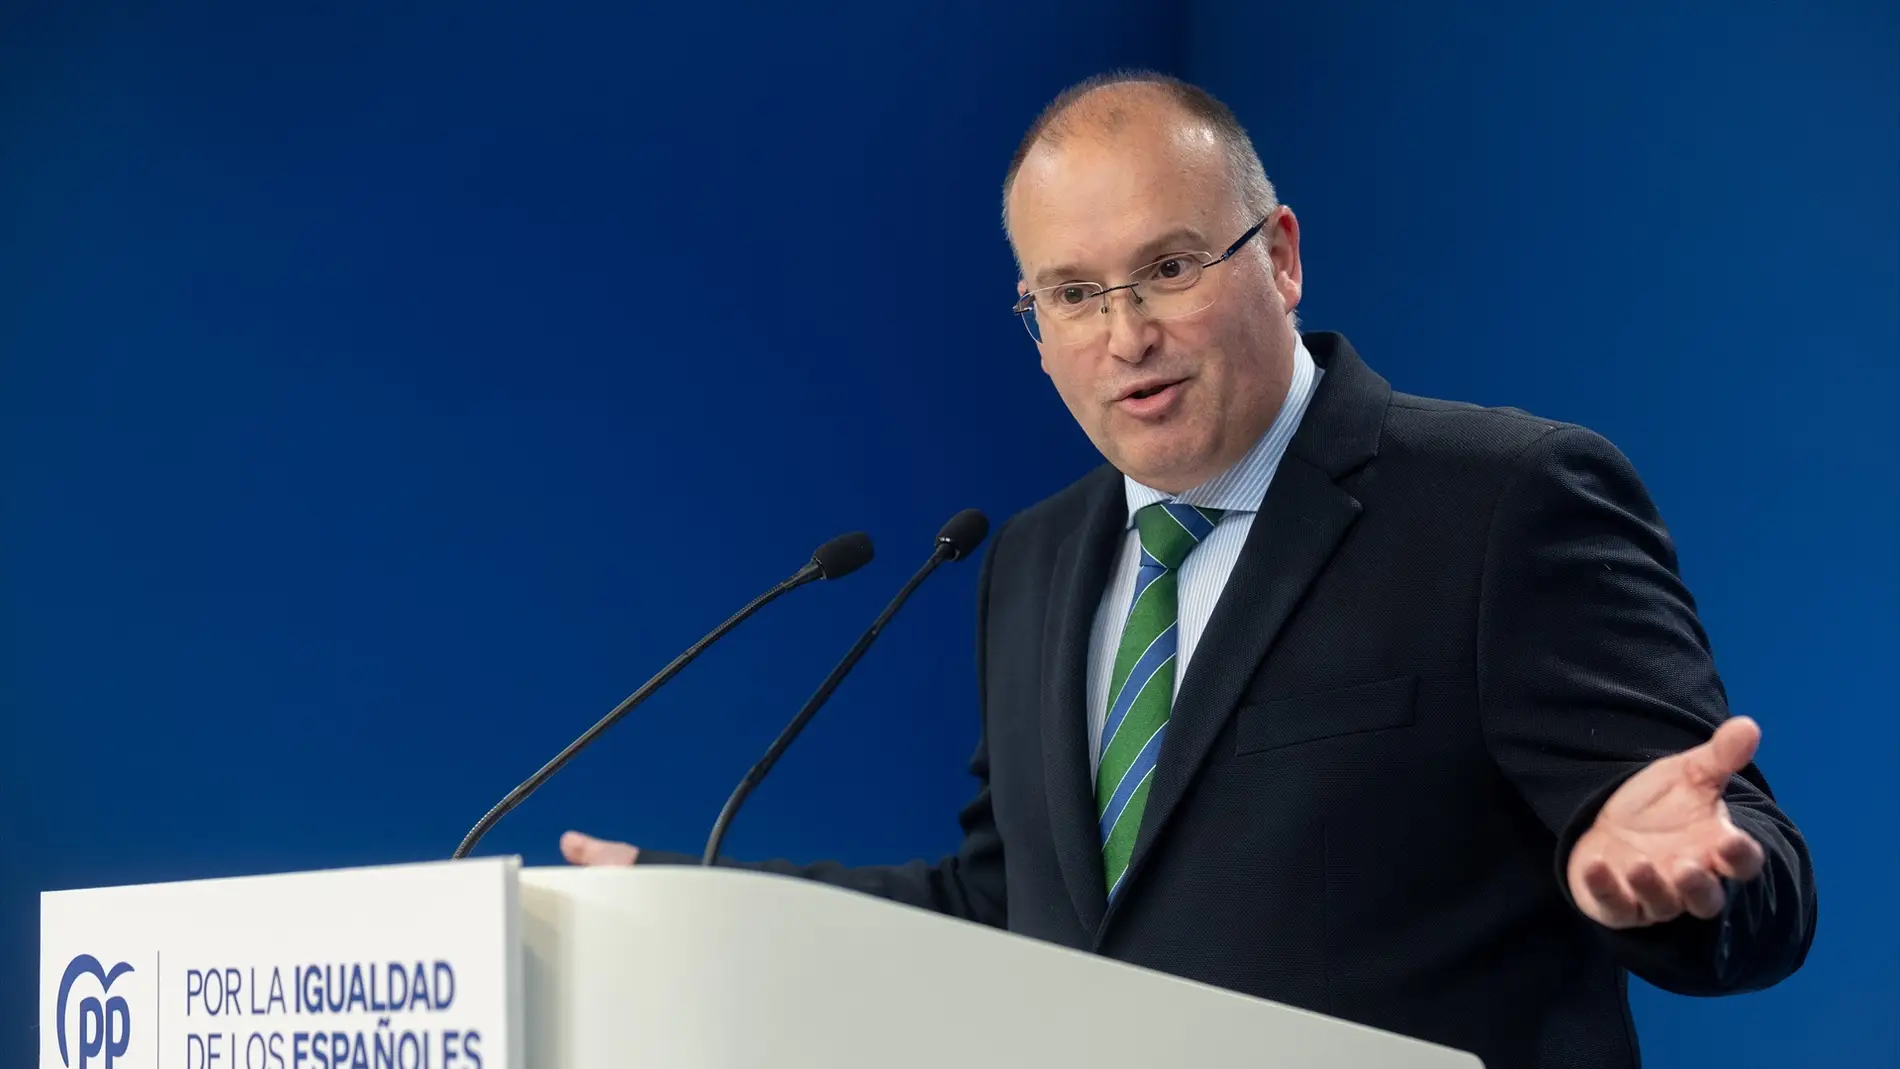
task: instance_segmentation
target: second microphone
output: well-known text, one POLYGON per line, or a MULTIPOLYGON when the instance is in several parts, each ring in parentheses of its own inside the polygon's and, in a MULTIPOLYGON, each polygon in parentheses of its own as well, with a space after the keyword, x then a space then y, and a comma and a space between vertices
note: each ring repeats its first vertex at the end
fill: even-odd
POLYGON ((941 529, 930 557, 901 589, 835 667, 757 763, 748 772, 728 798, 713 827, 702 858, 702 866, 714 865, 727 830, 747 797, 760 784, 786 750, 871 646, 888 622, 929 575, 942 563, 960 560, 972 554, 988 535, 989 521, 980 510, 966 509, 953 516, 941 529))

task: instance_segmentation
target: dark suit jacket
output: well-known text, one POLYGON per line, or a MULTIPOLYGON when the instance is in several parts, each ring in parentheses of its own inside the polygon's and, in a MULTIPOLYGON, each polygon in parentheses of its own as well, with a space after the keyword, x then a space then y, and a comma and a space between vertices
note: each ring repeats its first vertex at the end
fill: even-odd
POLYGON ((1652 759, 1700 744, 1727 715, 1725 694, 1663 523, 1628 461, 1596 434, 1530 416, 1396 394, 1338 335, 1315 334, 1306 343, 1326 373, 1278 471, 1180 688, 1123 893, 1107 904, 1086 747, 1085 685, 1090 629, 1126 524, 1122 476, 1106 466, 1007 522, 996 535, 981 574, 978 630, 983 732, 971 766, 982 787, 960 817, 966 838, 956 856, 889 868, 765 865, 1224 987, 1472 1051, 1491 1069, 1637 1066, 1639 1056, 1626 998, 1626 969, 1672 992, 1714 994, 1767 987, 1799 967, 1815 931, 1815 889, 1806 845, 1752 766, 1726 792, 1735 821, 1766 847, 1765 875, 1733 891, 1727 916, 1616 934, 1582 917, 1568 897, 1564 860, 1608 793, 1652 759))

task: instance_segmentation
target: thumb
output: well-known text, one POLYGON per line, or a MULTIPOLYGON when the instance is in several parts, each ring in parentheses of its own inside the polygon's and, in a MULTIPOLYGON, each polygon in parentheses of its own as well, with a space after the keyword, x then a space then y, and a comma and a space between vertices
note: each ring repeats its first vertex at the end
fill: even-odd
POLYGON ((560 847, 563 857, 571 864, 586 866, 627 866, 635 864, 638 854, 638 848, 623 842, 601 840, 577 831, 568 831, 560 838, 560 847))
POLYGON ((1749 717, 1735 717, 1722 724, 1711 739, 1687 753, 1687 763, 1693 776, 1699 783, 1720 790, 1730 777, 1745 768, 1756 753, 1762 734, 1759 725, 1749 717))

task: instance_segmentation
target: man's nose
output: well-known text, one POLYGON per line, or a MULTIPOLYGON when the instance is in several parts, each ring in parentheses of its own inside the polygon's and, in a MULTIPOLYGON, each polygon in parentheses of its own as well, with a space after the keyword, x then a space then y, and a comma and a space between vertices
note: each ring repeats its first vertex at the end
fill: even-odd
POLYGON ((1116 359, 1130 363, 1140 363, 1153 347, 1158 337, 1158 328, 1154 320, 1141 310, 1142 299, 1137 288, 1129 288, 1104 293, 1102 298, 1106 303, 1106 312, 1097 312, 1107 320, 1108 332, 1108 350, 1116 359))

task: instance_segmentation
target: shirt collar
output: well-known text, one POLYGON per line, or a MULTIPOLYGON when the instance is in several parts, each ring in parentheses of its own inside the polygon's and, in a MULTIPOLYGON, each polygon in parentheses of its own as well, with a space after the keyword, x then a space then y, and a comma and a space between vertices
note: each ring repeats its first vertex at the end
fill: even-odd
POLYGON ((1139 483, 1132 476, 1123 475, 1130 527, 1139 508, 1158 502, 1174 501, 1228 511, 1257 512, 1279 463, 1300 422, 1323 373, 1303 343, 1296 338, 1292 378, 1282 407, 1269 429, 1235 465, 1206 482, 1177 496, 1139 483))

